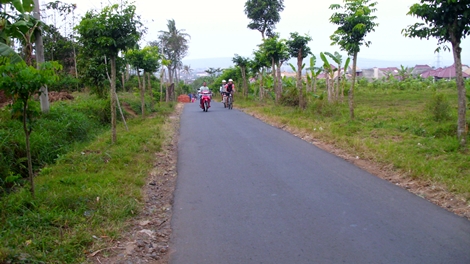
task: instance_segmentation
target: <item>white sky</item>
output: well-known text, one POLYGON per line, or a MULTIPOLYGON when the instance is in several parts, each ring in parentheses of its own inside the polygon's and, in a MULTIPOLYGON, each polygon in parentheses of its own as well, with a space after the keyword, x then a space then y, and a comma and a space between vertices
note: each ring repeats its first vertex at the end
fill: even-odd
MULTIPOLYGON (((191 35, 189 52, 186 59, 214 58, 219 57, 232 57, 236 54, 247 57, 252 57, 253 52, 261 41, 261 34, 257 31, 246 28, 249 21, 244 13, 245 0, 168 0, 164 1, 148 0, 136 0, 137 11, 149 32, 144 37, 144 46, 147 41, 157 40, 159 30, 167 30, 167 20, 175 19, 177 29, 185 29, 185 32, 191 35)), ((416 18, 406 15, 410 6, 419 0, 377 0, 378 4, 376 12, 378 27, 365 38, 373 42, 369 48, 363 47, 359 55, 359 65, 361 58, 368 59, 400 61, 424 61, 432 66, 436 66, 437 56, 434 52, 437 43, 437 39, 423 40, 405 38, 401 33, 402 29, 418 21, 416 18)), ((339 46, 331 46, 329 37, 337 27, 329 22, 329 18, 334 12, 328 8, 333 3, 343 4, 343 0, 284 0, 285 9, 281 14, 281 21, 276 26, 276 32, 280 33, 282 38, 289 38, 290 32, 309 33, 314 40, 309 45, 316 56, 321 52, 327 51, 331 52, 340 51, 339 46)), ((117 0, 62 0, 62 2, 78 4, 77 13, 84 15, 88 9, 98 9, 110 3, 121 2, 117 0)), ((470 39, 465 39, 462 44, 463 51, 462 55, 463 63, 470 64, 470 39)), ((451 64, 453 60, 452 54, 448 52, 440 52, 441 66, 451 64)), ((41 0, 41 4, 48 2, 41 0)))

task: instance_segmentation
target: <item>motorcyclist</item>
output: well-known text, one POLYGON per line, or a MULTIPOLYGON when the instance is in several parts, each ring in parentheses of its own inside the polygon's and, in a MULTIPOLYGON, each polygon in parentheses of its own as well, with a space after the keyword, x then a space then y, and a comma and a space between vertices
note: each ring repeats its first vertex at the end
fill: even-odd
POLYGON ((212 94, 210 90, 207 86, 206 82, 203 82, 203 84, 199 89, 198 91, 199 95, 200 104, 201 106, 203 102, 202 101, 202 97, 201 95, 206 92, 209 92, 210 99, 212 99, 212 94))

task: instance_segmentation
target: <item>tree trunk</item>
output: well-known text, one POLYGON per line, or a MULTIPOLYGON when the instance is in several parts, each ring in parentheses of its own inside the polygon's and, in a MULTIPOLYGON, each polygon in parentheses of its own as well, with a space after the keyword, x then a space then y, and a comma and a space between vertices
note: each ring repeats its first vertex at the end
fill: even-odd
POLYGON ((125 86, 125 81, 126 83, 125 78, 125 74, 123 71, 122 76, 122 85, 123 91, 126 91, 125 86))
POLYGON ((309 76, 308 72, 306 72, 306 91, 307 93, 312 91, 312 77, 309 76))
POLYGON ((313 92, 316 93, 317 89, 316 90, 317 86, 317 76, 312 76, 313 84, 313 92))
MULTIPOLYGON (((170 86, 173 82, 172 70, 171 66, 168 66, 168 72, 170 86)), ((169 102, 170 101, 170 97, 169 86, 167 86, 166 89, 166 102, 169 102)))
POLYGON ((33 197, 34 197, 35 192, 33 175, 32 162, 31 152, 30 145, 30 138, 31 130, 27 128, 27 114, 26 114, 28 106, 27 100, 23 102, 23 127, 25 134, 26 152, 27 156, 28 170, 28 176, 30 184, 30 191, 33 197))
MULTIPOLYGON (((139 69, 137 69, 137 75, 139 88, 140 92, 141 106, 141 114, 143 119, 145 116, 145 77, 144 80, 142 81, 141 82, 140 73, 139 69)), ((145 74, 143 75, 145 76, 145 74)))
POLYGON ((327 90, 328 102, 331 103, 332 101, 332 96, 330 79, 328 71, 325 75, 326 81, 327 90))
POLYGON ((281 64, 279 61, 276 66, 277 76, 278 94, 279 92, 278 97, 279 98, 281 98, 283 92, 282 81, 281 74, 281 70, 280 68, 281 64))
MULTIPOLYGON (((38 67, 39 69, 40 64, 44 62, 45 62, 43 41, 41 33, 42 32, 42 28, 39 29, 41 30, 37 30, 35 34, 36 54, 37 69, 38 67)), ((40 88, 40 100, 41 110, 44 114, 45 113, 49 112, 50 108, 47 85, 40 88)), ((36 19, 41 20, 40 13, 40 5, 39 0, 34 0, 34 8, 33 12, 34 16, 36 19)))
POLYGON ((272 67, 273 83, 273 87, 275 94, 275 102, 278 103, 280 98, 280 93, 278 91, 277 79, 276 74, 276 65, 274 61, 274 58, 272 58, 272 67))
POLYGON ((336 97, 336 101, 338 101, 340 96, 340 89, 341 73, 341 67, 339 63, 337 64, 339 65, 338 68, 337 83, 336 97))
POLYGON ((259 94, 261 102, 264 98, 264 87, 263 89, 264 81, 264 66, 261 72, 260 79, 259 92, 261 94, 259 94))
POLYGON ((165 70, 162 68, 160 75, 160 102, 164 101, 163 100, 163 92, 164 72, 165 70))
POLYGON ((299 52, 297 59, 297 88, 299 92, 299 106, 301 109, 305 109, 305 104, 303 96, 303 88, 301 76, 302 72, 302 62, 303 58, 302 57, 302 53, 300 49, 299 52))
POLYGON ((151 84, 151 73, 147 73, 148 87, 149 95, 150 99, 150 103, 151 109, 153 109, 154 103, 153 90, 151 84))
POLYGON ((247 97, 247 88, 246 71, 246 67, 240 67, 241 71, 241 73, 243 81, 243 93, 244 97, 247 97))
POLYGON ((356 78, 356 74, 357 56, 357 52, 354 52, 353 59, 352 78, 352 82, 351 87, 348 93, 349 97, 349 101, 350 119, 353 120, 354 120, 355 116, 354 115, 354 87, 356 78))
POLYGON ((457 135, 460 142, 460 146, 465 149, 466 146, 467 131, 466 116, 466 90, 464 82, 462 70, 461 53, 460 41, 455 38, 456 37, 451 36, 452 38, 453 55, 454 57, 456 75, 456 79, 458 94, 458 126, 457 135))
POLYGON ((116 58, 113 54, 110 59, 111 59, 111 86, 110 90, 111 102, 111 117, 112 137, 112 141, 113 145, 117 140, 116 125, 116 58))

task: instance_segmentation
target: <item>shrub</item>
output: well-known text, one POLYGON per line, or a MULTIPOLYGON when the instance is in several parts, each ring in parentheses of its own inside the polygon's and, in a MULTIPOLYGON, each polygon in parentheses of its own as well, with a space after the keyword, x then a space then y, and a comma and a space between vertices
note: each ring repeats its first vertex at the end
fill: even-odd
MULTIPOLYGON (((108 100, 96 99, 90 100, 77 101, 72 104, 68 102, 57 102, 52 105, 49 113, 43 115, 33 123, 33 132, 31 135, 31 151, 33 166, 35 171, 47 164, 53 163, 59 156, 66 153, 78 142, 84 142, 94 138, 96 134, 109 124, 109 117, 110 113, 108 100)), ((25 149, 24 134, 21 123, 16 120, 11 120, 8 111, 0 111, 0 186, 10 188, 18 176, 27 177, 27 163, 25 149)))
POLYGON ((439 93, 435 93, 430 102, 427 104, 427 108, 430 113, 431 114, 434 121, 442 121, 449 120, 450 118, 450 114, 451 108, 449 103, 444 94, 439 93))
POLYGON ((299 93, 297 89, 298 88, 292 87, 285 89, 284 93, 281 96, 279 101, 281 105, 288 106, 298 106, 299 104, 299 93))

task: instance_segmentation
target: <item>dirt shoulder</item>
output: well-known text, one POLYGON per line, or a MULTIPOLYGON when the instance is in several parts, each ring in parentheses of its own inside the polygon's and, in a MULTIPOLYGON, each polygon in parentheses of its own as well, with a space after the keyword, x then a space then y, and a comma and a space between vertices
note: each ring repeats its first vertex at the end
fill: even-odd
POLYGON ((168 263, 169 257, 169 244, 171 232, 171 227, 170 225, 172 213, 173 193, 175 188, 177 172, 176 168, 177 156, 177 150, 180 116, 185 104, 179 103, 175 108, 174 112, 163 126, 164 134, 168 136, 163 144, 161 152, 155 154, 154 168, 149 174, 146 184, 143 189, 144 195, 144 207, 138 216, 132 219, 129 225, 129 229, 124 232, 120 241, 116 241, 112 246, 93 253, 88 256, 88 260, 93 263, 159 263, 168 263))

